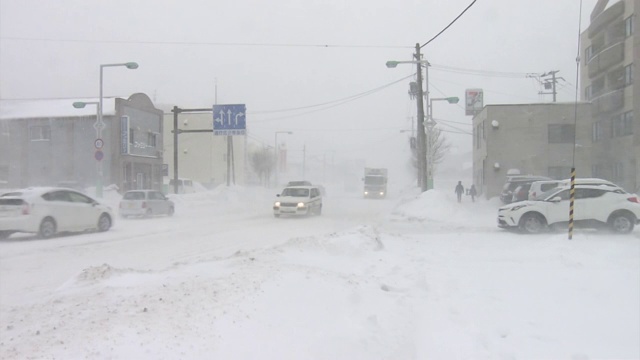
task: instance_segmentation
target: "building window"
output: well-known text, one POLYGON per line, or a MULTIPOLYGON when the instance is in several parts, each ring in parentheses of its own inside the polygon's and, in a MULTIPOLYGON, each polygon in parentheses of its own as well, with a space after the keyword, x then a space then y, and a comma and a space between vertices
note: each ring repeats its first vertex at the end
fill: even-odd
POLYGON ((551 178, 559 180, 562 179, 566 179, 571 177, 571 167, 565 166, 552 166, 548 167, 548 176, 551 178))
POLYGON ((633 64, 629 64, 631 65, 627 65, 624 69, 624 82, 625 86, 630 85, 633 83, 633 64))
POLYGON ((135 140, 134 133, 134 128, 130 128, 129 131, 129 142, 130 144, 134 144, 134 138, 135 140))
POLYGON ((586 48, 585 53, 585 59, 586 63, 588 63, 594 55, 593 48, 594 47, 590 46, 586 48))
POLYGON ((628 37, 632 35, 634 31, 634 24, 633 15, 625 19, 625 36, 628 37))
POLYGON ((568 124, 548 124, 548 144, 563 143, 573 143, 575 138, 575 126, 568 124))
POLYGON ((147 145, 150 147, 156 147, 156 138, 157 138, 155 133, 153 133, 149 132, 147 138, 147 145))
POLYGON ((46 125, 47 126, 34 126, 30 127, 30 140, 33 141, 47 141, 51 140, 51 130, 50 126, 46 125))
POLYGON ((603 122, 599 121, 598 122, 594 122, 592 125, 592 142, 596 142, 602 139, 603 135, 603 128, 602 123, 603 122))
POLYGON ((585 99, 586 101, 590 101, 592 98, 592 89, 591 85, 590 85, 585 88, 585 99))
POLYGON ((623 182, 624 178, 624 164, 620 162, 618 162, 614 164, 613 169, 613 180, 616 182, 623 182))
POLYGON ((619 115, 612 118, 612 133, 614 137, 624 136, 633 134, 633 113, 634 112, 630 111, 619 115))

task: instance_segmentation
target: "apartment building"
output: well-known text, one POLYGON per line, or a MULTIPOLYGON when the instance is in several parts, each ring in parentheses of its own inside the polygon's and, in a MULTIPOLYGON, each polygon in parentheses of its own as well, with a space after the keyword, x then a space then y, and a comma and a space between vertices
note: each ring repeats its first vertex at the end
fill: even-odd
POLYGON ((600 0, 592 11, 589 26, 582 34, 581 79, 582 100, 591 102, 592 119, 588 149, 592 157, 591 176, 608 179, 619 184, 629 191, 640 192, 640 88, 635 90, 634 69, 640 58, 640 37, 635 29, 636 13, 640 8, 640 0, 622 0, 615 2, 600 0))

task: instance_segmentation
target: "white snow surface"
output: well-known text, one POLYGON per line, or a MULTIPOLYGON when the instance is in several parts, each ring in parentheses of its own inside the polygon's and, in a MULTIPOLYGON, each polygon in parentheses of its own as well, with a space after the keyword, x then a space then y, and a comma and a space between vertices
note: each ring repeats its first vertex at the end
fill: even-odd
MULTIPOLYGON (((25 235, 0 241, 0 359, 502 359, 640 359, 640 231, 621 236, 591 231, 577 231, 570 242, 564 232, 531 236, 507 232, 496 228, 497 200, 456 203, 453 191, 431 190, 422 194, 410 189, 383 200, 369 200, 327 189, 322 217, 274 219, 270 208, 277 190, 223 186, 207 192, 171 196, 176 203, 176 216, 144 219, 118 220, 110 231, 57 237, 46 241, 25 235)), ((119 196, 112 192, 105 200, 117 209, 119 196)))

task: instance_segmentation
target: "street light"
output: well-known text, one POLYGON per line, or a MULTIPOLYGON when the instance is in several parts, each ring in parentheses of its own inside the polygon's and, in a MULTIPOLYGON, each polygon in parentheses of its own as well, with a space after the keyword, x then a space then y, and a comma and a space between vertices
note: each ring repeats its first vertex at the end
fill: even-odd
MULTIPOLYGON (((75 102, 72 104, 74 108, 79 109, 85 108, 87 104, 88 105, 96 105, 96 119, 98 119, 100 112, 101 106, 100 102, 94 101, 88 101, 84 102, 78 101, 80 102, 75 102)), ((101 165, 100 167, 101 161, 96 158, 97 162, 96 167, 98 178, 100 178, 101 174, 101 165)), ((100 194, 97 186, 96 189, 96 197, 101 197, 102 195, 101 191, 100 194)), ((97 142, 93 143, 97 145, 97 142)), ((99 150, 101 149, 97 149, 95 150, 99 150)))
POLYGON ((411 61, 387 61, 386 64, 387 68, 395 68, 399 64, 417 64, 417 75, 418 93, 416 97, 417 101, 417 155, 418 172, 417 176, 418 184, 422 191, 428 191, 425 173, 427 168, 426 159, 426 152, 425 139, 426 137, 424 123, 425 119, 424 108, 424 98, 428 99, 429 90, 428 89, 428 68, 430 65, 427 60, 422 60, 422 57, 420 53, 420 44, 416 44, 415 48, 416 50, 414 56, 415 60, 411 61), (425 65, 426 83, 427 88, 426 92, 423 92, 422 83, 422 68, 423 64, 425 65))
POLYGON ((279 161, 278 156, 278 141, 277 143, 278 134, 290 134, 288 135, 294 134, 290 131, 276 131, 275 133, 274 150, 275 158, 274 156, 275 162, 275 184, 277 188, 278 186, 278 165, 279 161))
POLYGON ((429 100, 429 104, 427 108, 427 121, 426 126, 428 130, 428 135, 426 138, 427 165, 426 174, 426 183, 427 189, 433 189, 433 170, 434 166, 433 151, 431 142, 433 135, 433 130, 436 124, 432 114, 433 110, 433 101, 446 101, 450 104, 456 104, 460 101, 458 97, 446 97, 442 98, 432 98, 429 100))
MULTIPOLYGON (((105 126, 103 119, 103 69, 106 67, 125 67, 129 69, 136 69, 140 66, 135 62, 128 62, 126 63, 104 64, 100 64, 100 82, 99 97, 98 118, 94 126, 96 129, 96 140, 101 139, 102 135, 102 130, 105 126)), ((96 197, 102 197, 102 185, 103 180, 102 163, 100 160, 98 163, 98 176, 96 188, 96 197)))

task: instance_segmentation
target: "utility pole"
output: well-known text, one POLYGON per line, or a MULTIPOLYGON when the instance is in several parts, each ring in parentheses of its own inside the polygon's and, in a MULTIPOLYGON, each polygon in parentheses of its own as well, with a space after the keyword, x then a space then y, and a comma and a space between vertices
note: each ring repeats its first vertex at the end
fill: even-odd
POLYGON ((541 74, 539 78, 551 77, 551 79, 545 79, 540 83, 544 86, 545 90, 551 89, 551 92, 539 92, 540 95, 553 95, 553 102, 557 102, 557 94, 556 85, 559 80, 565 80, 561 77, 555 77, 559 70, 554 70, 541 74))
POLYGON ((306 179, 306 145, 303 145, 303 155, 302 172, 302 176, 303 180, 306 179))
POLYGON ((420 50, 420 44, 417 42, 415 47, 416 51, 414 55, 417 66, 417 84, 418 88, 417 105, 417 137, 418 147, 417 151, 418 179, 418 184, 422 192, 427 191, 428 190, 425 172, 427 166, 426 161, 426 151, 425 140, 426 138, 424 122, 425 118, 424 109, 424 94, 422 86, 422 64, 420 50))

